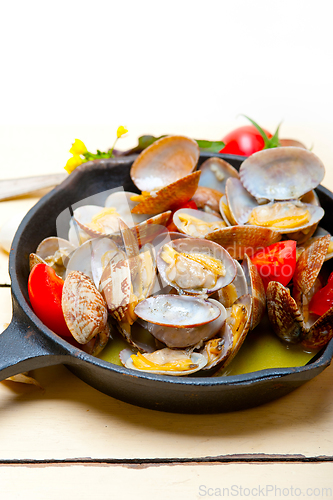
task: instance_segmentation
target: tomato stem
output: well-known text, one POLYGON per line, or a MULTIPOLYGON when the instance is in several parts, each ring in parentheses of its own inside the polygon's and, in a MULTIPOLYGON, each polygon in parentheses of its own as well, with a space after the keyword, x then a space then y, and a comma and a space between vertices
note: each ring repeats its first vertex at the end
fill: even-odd
POLYGON ((245 115, 241 115, 248 119, 261 135, 264 141, 264 148, 262 149, 268 149, 278 147, 280 146, 279 137, 279 130, 282 122, 279 124, 274 134, 271 138, 268 138, 268 137, 264 130, 253 120, 249 117, 245 115))

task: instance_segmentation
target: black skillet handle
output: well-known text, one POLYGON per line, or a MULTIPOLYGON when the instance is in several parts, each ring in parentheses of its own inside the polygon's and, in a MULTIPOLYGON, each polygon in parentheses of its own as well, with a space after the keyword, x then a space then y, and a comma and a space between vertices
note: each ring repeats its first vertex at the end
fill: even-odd
POLYGON ((17 305, 15 300, 13 300, 13 317, 11 322, 7 329, 0 334, 0 380, 7 378, 20 373, 43 367, 66 363, 70 357, 65 349, 50 338, 44 335, 38 329, 26 314, 17 305))

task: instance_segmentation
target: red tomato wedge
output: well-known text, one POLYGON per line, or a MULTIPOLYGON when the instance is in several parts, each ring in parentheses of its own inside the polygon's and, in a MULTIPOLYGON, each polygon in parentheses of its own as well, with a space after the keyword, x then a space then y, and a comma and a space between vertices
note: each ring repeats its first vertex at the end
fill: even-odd
POLYGON ((49 328, 62 337, 73 338, 66 324, 63 313, 61 304, 62 292, 64 282, 49 265, 41 263, 35 266, 30 273, 28 283, 28 291, 31 304, 34 311, 40 320, 49 328))
POLYGON ((321 316, 327 312, 333 305, 333 271, 330 275, 326 286, 325 286, 315 293, 311 300, 309 305, 309 309, 310 313, 313 313, 321 316))
POLYGON ((251 258, 252 261, 256 266, 262 278, 265 288, 266 289, 270 281, 277 281, 286 286, 292 278, 296 267, 296 241, 292 240, 281 241, 256 252, 251 258))

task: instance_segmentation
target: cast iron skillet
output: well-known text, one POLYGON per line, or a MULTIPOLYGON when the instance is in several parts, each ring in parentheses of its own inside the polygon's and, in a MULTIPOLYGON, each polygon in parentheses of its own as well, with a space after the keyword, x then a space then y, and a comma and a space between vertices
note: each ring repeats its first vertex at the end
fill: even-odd
MULTIPOLYGON (((268 369, 248 374, 225 377, 169 377, 146 373, 139 374, 128 369, 114 365, 89 355, 66 342, 51 331, 39 320, 30 307, 27 290, 27 285, 29 270, 28 258, 43 238, 57 234, 56 218, 63 210, 70 217, 69 207, 85 198, 119 186, 128 191, 136 191, 128 173, 135 156, 123 158, 87 163, 75 171, 60 185, 40 200, 24 218, 15 236, 10 254, 9 267, 12 285, 13 317, 11 324, 0 336, 0 379, 33 369, 60 364, 64 364, 82 380, 102 392, 118 399, 135 405, 157 410, 182 413, 216 413, 233 411, 253 407, 281 397, 316 376, 330 364, 333 353, 333 340, 307 365, 303 367, 268 369)), ((316 190, 326 214, 321 225, 332 233, 333 223, 330 214, 333 209, 333 194, 321 186, 316 190)), ((227 158, 237 169, 244 158, 227 155, 214 155, 227 158)), ((212 155, 202 154, 200 158, 200 163, 212 155)))

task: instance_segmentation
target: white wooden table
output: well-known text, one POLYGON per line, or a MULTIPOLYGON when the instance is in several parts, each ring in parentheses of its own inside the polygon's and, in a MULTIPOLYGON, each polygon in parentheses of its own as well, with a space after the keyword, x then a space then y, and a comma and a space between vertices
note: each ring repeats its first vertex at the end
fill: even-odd
MULTIPOLYGON (((271 403, 249 410, 217 415, 183 415, 162 413, 140 408, 118 401, 95 390, 77 378, 62 365, 35 370, 33 375, 43 388, 5 381, 0 384, 0 498, 5 500, 14 498, 37 499, 79 498, 83 500, 94 498, 126 498, 191 499, 221 496, 279 496, 287 498, 297 496, 329 497, 333 495, 332 467, 333 455, 333 367, 329 367, 322 374, 289 395, 271 403)), ((8 255, 0 251, 0 328, 11 320, 10 282, 7 269, 8 255)), ((39 194, 0 203, 0 225, 15 211, 28 210, 39 198, 39 194)), ((49 164, 43 160, 34 166, 30 158, 30 174, 62 171, 61 160, 55 169, 54 159, 49 164)), ((12 160, 16 176, 28 175, 25 162, 12 160)), ((330 166, 323 184, 333 190, 333 173, 330 166)), ((13 177, 13 171, 1 170, 1 178, 13 177)), ((58 159, 63 157, 62 142, 58 149, 58 159)))

